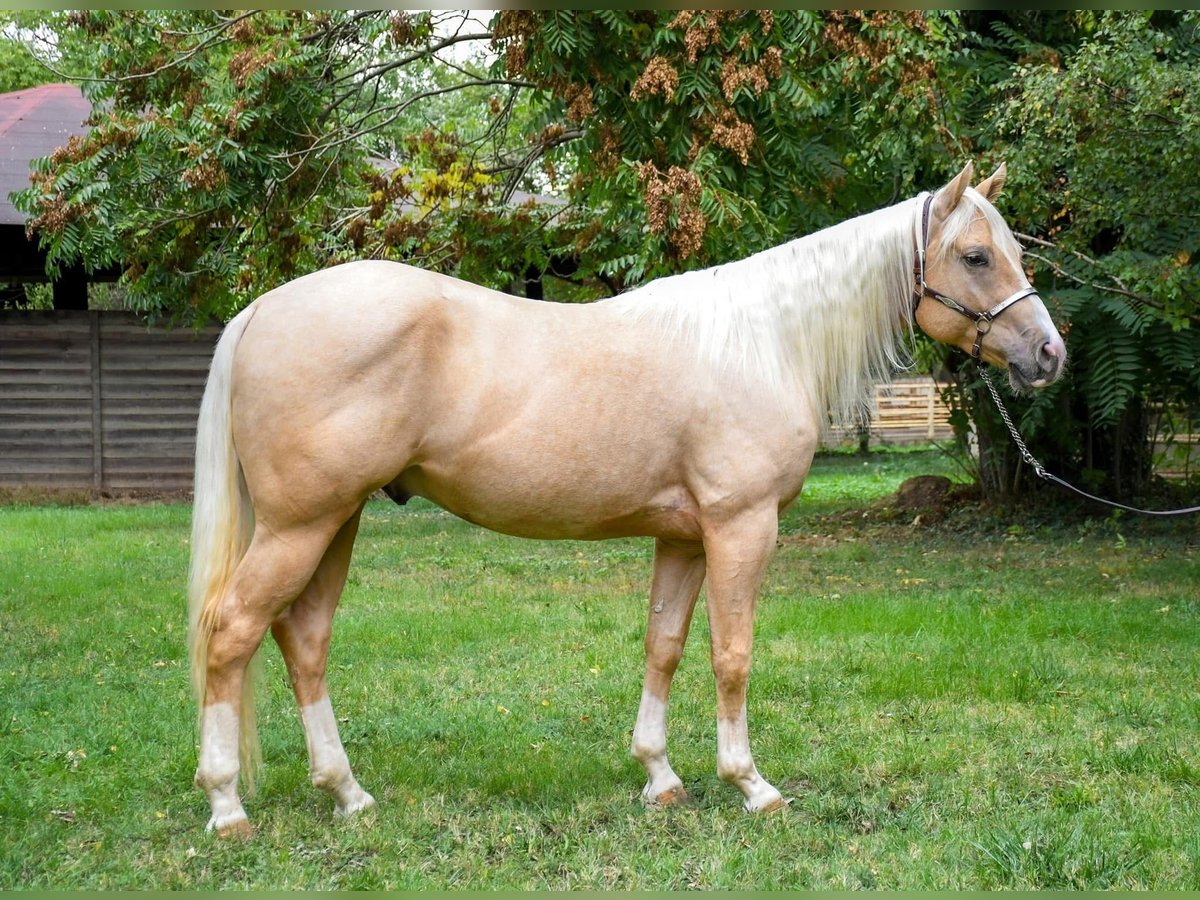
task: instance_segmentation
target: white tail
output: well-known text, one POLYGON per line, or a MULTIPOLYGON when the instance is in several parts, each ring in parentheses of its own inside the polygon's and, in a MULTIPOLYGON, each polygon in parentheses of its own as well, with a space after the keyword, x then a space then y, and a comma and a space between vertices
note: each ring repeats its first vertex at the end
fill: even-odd
MULTIPOLYGON (((209 638, 218 622, 220 604, 236 568, 249 546, 254 530, 254 514, 232 438, 230 414, 233 359, 236 347, 256 308, 252 305, 235 317, 224 330, 215 350, 198 417, 196 442, 191 553, 188 590, 189 634, 192 682, 201 712, 204 706, 209 638)), ((257 663, 252 663, 246 673, 240 704, 239 751, 243 781, 248 792, 252 792, 261 759, 255 718, 254 685, 257 663)))

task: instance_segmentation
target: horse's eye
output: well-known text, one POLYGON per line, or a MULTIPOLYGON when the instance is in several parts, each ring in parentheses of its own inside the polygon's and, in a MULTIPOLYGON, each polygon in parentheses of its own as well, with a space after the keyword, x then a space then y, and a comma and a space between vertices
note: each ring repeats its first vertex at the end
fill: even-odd
POLYGON ((988 265, 989 259, 986 253, 979 251, 974 251, 964 255, 963 260, 965 264, 971 267, 983 267, 988 265))

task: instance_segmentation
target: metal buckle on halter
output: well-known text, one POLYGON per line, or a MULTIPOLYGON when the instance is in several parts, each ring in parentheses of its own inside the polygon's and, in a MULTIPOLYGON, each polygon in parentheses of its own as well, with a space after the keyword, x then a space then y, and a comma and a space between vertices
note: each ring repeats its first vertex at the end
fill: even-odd
POLYGON ((993 320, 985 314, 975 320, 977 332, 970 355, 972 359, 978 363, 982 362, 981 357, 983 337, 990 331, 993 320))

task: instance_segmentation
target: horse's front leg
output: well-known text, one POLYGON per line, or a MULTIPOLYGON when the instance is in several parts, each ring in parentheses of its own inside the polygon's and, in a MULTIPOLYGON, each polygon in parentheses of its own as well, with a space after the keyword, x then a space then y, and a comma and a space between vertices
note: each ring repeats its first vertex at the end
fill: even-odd
POLYGON ((737 787, 745 797, 745 809, 750 812, 772 811, 785 805, 782 795, 760 775, 753 760, 748 739, 746 692, 750 668, 755 602, 766 566, 775 546, 778 525, 777 510, 773 508, 743 514, 730 521, 706 527, 704 544, 707 560, 708 598, 712 661, 717 687, 718 726, 718 748, 717 765, 719 777, 737 787))
POLYGON ((646 667, 644 686, 633 736, 631 753, 646 769, 648 779, 642 793, 643 801, 651 805, 675 805, 686 803, 689 799, 680 779, 669 764, 667 756, 666 722, 670 685, 682 655, 694 608, 704 575, 705 563, 703 548, 699 543, 678 543, 658 540, 656 546, 649 615, 645 641, 646 667))

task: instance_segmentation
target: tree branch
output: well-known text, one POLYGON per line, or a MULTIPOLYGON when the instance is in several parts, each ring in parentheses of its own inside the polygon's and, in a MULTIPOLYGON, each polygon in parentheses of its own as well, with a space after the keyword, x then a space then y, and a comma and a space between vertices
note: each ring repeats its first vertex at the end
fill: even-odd
POLYGON ((452 35, 435 44, 431 44, 424 48, 399 59, 373 66, 365 66, 352 72, 345 73, 334 80, 335 84, 361 76, 363 81, 379 77, 393 70, 401 68, 456 44, 468 41, 492 39, 492 32, 452 35))
POLYGON ((175 57, 150 71, 128 75, 95 77, 76 75, 59 71, 47 62, 34 56, 40 64, 60 78, 67 81, 116 84, 150 78, 183 64, 218 42, 228 30, 241 21, 251 18, 259 13, 259 10, 252 10, 232 18, 224 20, 217 26, 214 34, 183 54, 175 57))
POLYGON ((297 171, 307 158, 317 153, 321 153, 355 141, 391 124, 408 108, 419 101, 443 94, 474 87, 501 85, 520 87, 529 87, 533 85, 506 79, 486 79, 474 82, 465 82, 412 95, 399 102, 368 113, 363 115, 350 126, 351 131, 325 140, 318 140, 311 146, 302 150, 286 151, 271 155, 271 159, 284 160, 295 160, 293 172, 297 171), (371 117, 379 114, 388 114, 386 118, 375 124, 359 127, 371 117))
POLYGON ((548 151, 556 147, 582 137, 585 132, 581 129, 565 130, 555 137, 535 144, 526 154, 516 161, 503 161, 498 165, 482 171, 486 174, 492 175, 508 172, 512 173, 508 178, 502 196, 502 203, 507 203, 515 191, 520 180, 533 164, 548 151))
MULTIPOLYGON (((1014 232, 1014 236, 1022 241, 1069 254, 1095 268, 1100 268, 1100 263, 1093 258, 1081 252, 1062 248, 1052 242, 1024 233, 1014 232)), ((1128 293, 1128 289, 1122 281, 1114 276, 1109 276, 1121 290, 1128 293)))
MULTIPOLYGON (((1053 260, 1041 254, 1029 252, 1026 255, 1049 267, 1056 275, 1067 279, 1078 285, 1114 295, 1128 298, 1162 313, 1166 313, 1164 307, 1156 301, 1146 296, 1130 290, 1115 276, 1107 275, 1117 285, 1099 283, 1082 278, 1069 272, 1053 260)), ((1064 250, 1052 242, 1022 233, 1013 233, 1020 240, 1072 255, 1095 268, 1100 268, 1098 261, 1078 251, 1064 250)), ((1184 314, 1183 318, 1200 326, 1200 316, 1184 314)))

